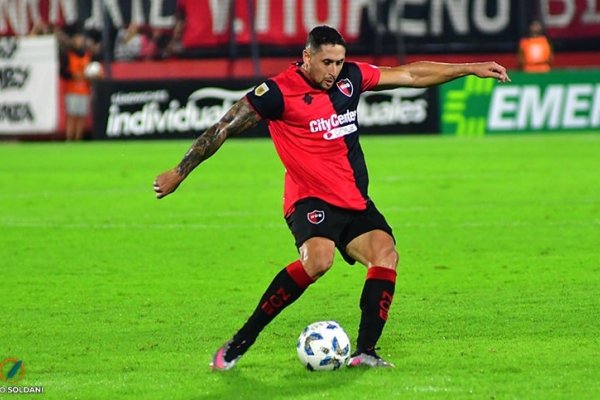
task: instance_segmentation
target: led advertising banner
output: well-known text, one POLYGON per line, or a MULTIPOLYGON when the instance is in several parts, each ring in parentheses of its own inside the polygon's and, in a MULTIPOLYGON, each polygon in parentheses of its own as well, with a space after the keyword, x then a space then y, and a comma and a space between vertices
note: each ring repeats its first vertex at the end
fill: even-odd
MULTIPOLYGON (((98 81, 95 88, 93 137, 97 139, 146 139, 185 138, 196 137, 209 127, 217 122, 234 103, 241 98, 259 82, 230 80, 226 81, 176 80, 154 81, 98 81)), ((398 134, 439 133, 438 88, 430 89, 402 89, 363 93, 358 111, 359 123, 364 134, 398 134)), ((268 136, 267 126, 263 123, 243 136, 268 136)))
POLYGON ((583 131, 600 132, 600 70, 558 70, 543 74, 511 73, 512 83, 501 84, 491 79, 480 79, 472 76, 443 85, 440 96, 441 104, 441 124, 443 133, 462 135, 482 135, 487 133, 554 132, 583 131))

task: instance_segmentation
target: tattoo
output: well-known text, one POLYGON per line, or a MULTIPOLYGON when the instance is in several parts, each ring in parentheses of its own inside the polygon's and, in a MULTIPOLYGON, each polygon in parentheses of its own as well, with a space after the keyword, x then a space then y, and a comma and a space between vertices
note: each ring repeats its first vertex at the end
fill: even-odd
POLYGON ((197 138, 184 157, 178 166, 177 171, 182 177, 186 177, 193 169, 216 152, 227 138, 241 133, 257 125, 260 120, 260 116, 256 112, 248 103, 245 99, 241 99, 233 105, 221 119, 214 125, 209 128, 197 138))

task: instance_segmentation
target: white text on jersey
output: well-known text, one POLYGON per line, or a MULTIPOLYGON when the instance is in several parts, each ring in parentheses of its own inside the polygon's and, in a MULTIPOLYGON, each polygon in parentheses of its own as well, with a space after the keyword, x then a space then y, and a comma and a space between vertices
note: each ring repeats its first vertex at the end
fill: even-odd
POLYGON ((312 133, 323 132, 323 131, 328 132, 332 131, 335 128, 348 124, 352 124, 356 121, 357 117, 357 111, 348 110, 343 114, 333 114, 328 118, 321 118, 309 121, 309 128, 312 133))

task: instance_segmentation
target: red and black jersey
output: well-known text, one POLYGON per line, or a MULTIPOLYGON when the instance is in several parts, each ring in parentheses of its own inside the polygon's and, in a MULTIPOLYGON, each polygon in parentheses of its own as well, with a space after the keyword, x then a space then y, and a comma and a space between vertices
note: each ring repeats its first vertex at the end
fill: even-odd
POLYGON ((379 83, 380 71, 376 67, 363 63, 346 62, 332 88, 327 90, 313 86, 297 64, 261 84, 246 95, 248 101, 262 118, 266 120, 276 149, 285 169, 284 211, 287 216, 293 211, 295 202, 305 198, 315 197, 341 208, 356 210, 366 210, 368 198, 368 175, 363 153, 359 143, 357 109, 361 93, 374 88, 379 83))

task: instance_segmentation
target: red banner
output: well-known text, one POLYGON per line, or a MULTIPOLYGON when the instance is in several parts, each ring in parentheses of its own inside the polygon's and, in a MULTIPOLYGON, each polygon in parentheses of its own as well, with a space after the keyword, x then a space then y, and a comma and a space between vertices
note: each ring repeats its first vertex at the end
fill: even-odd
POLYGON ((572 38, 585 38, 600 37, 600 0, 541 0, 542 17, 545 22, 549 37, 553 39, 572 38))
MULTIPOLYGON (((175 22, 175 10, 178 5, 183 11, 187 20, 183 41, 187 48, 219 48, 225 54, 233 31, 237 44, 251 44, 251 26, 254 26, 258 42, 262 46, 278 46, 279 49, 303 44, 311 27, 321 24, 327 24, 338 28, 348 42, 363 45, 372 39, 364 36, 357 42, 363 28, 363 36, 380 28, 387 51, 396 51, 394 44, 400 31, 406 40, 407 50, 444 49, 487 50, 504 49, 518 39, 519 27, 527 23, 538 7, 526 7, 523 0, 438 0, 434 1, 416 0, 407 1, 393 0, 110 0, 0 0, 0 36, 27 35, 39 20, 58 26, 75 23, 99 30, 105 26, 105 17, 114 30, 124 27, 130 23, 165 30, 173 29, 175 22)), ((560 40, 585 39, 589 47, 594 45, 593 40, 600 37, 600 0, 539 0, 541 17, 545 21, 550 38, 560 44, 560 40)))
MULTIPOLYGON (((374 5, 368 0, 199 0, 145 0, 116 0, 107 5, 106 12, 112 26, 119 29, 131 22, 142 25, 166 29, 172 28, 175 21, 173 14, 176 6, 181 10, 186 22, 183 40, 187 48, 225 45, 229 42, 232 29, 239 44, 248 44, 252 42, 250 21, 253 21, 259 43, 270 45, 293 45, 303 44, 310 29, 318 24, 327 24, 337 28, 349 43, 355 41, 360 33, 363 11, 374 5), (233 5, 233 17, 230 11, 233 5)), ((22 0, 11 1, 6 3, 0 0, 0 35, 27 35, 37 21, 43 21, 55 25, 60 25, 78 22, 84 24, 86 28, 103 29, 103 10, 101 1, 77 0, 66 2, 59 0, 38 0, 34 2, 22 0)))
POLYGON ((303 44, 310 29, 316 25, 327 24, 336 27, 348 42, 352 42, 359 36, 362 13, 366 3, 347 0, 259 0, 253 1, 254 10, 248 10, 248 1, 234 1, 234 20, 231 22, 230 9, 230 1, 190 0, 180 0, 179 4, 186 18, 186 27, 183 38, 184 46, 188 48, 228 44, 232 25, 238 44, 251 44, 251 26, 250 21, 254 20, 254 26, 258 41, 262 44, 277 45, 294 45, 303 44))

